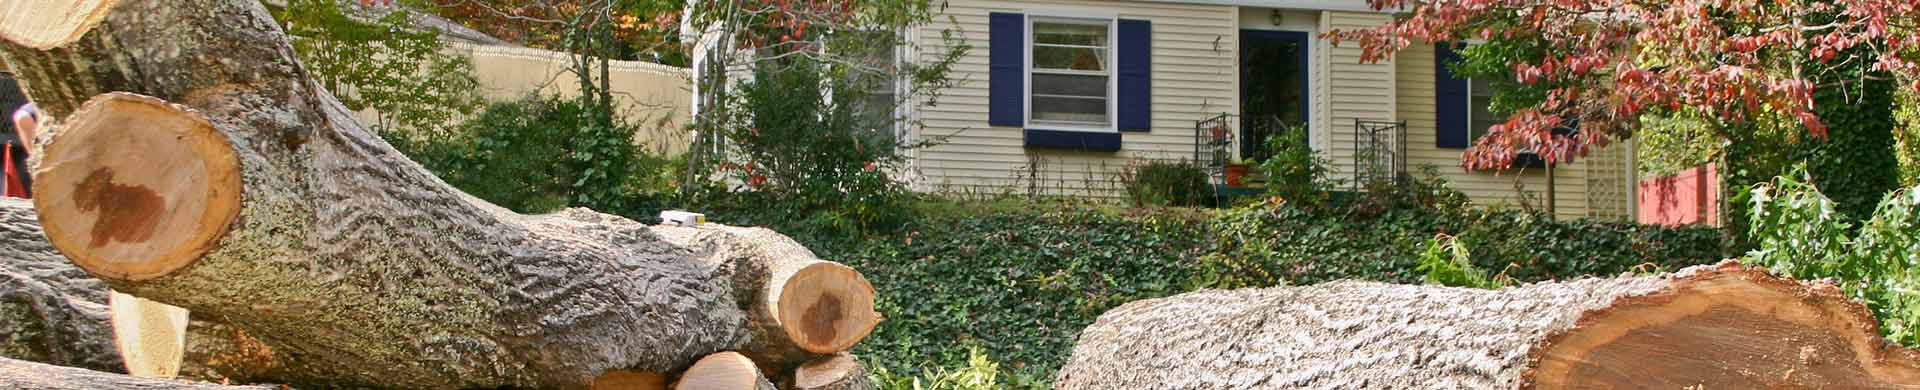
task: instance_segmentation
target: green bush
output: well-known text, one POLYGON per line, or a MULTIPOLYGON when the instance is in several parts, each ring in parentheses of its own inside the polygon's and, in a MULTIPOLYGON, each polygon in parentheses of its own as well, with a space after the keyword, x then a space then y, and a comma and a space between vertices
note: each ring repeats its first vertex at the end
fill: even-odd
POLYGON ((592 118, 593 112, 572 99, 530 97, 520 101, 495 103, 459 126, 455 138, 425 140, 388 137, 388 141, 452 185, 484 200, 524 213, 542 213, 573 205, 618 213, 652 204, 649 191, 660 190, 661 174, 668 162, 645 154, 631 140, 638 127, 624 122, 607 127, 592 118))
POLYGON ((1890 340, 1909 346, 1920 345, 1920 297, 1912 293, 1920 288, 1920 229, 1920 186, 1893 192, 1884 197, 1869 220, 1856 227, 1838 209, 1840 205, 1826 196, 1801 172, 1802 178, 1778 177, 1771 183, 1752 187, 1749 237, 1755 240, 1756 248, 1745 256, 1744 261, 1801 279, 1834 278, 1851 297, 1863 301, 1881 322, 1881 330, 1890 340))
POLYGON ((1042 384, 1002 383, 1000 365, 992 360, 978 347, 970 347, 967 352, 968 356, 964 365, 953 367, 942 367, 931 370, 923 370, 923 376, 911 376, 896 374, 884 367, 878 367, 869 376, 877 390, 979 390, 1032 389, 1039 390, 1049 388, 1042 384))
POLYGON ((1499 276, 1489 277, 1485 271, 1473 265, 1470 249, 1456 238, 1442 234, 1425 242, 1425 250, 1417 260, 1418 264, 1416 270, 1425 273, 1424 281, 1429 284, 1456 287, 1465 287, 1483 289, 1495 289, 1507 286, 1507 280, 1499 276))
POLYGON ((1296 124, 1289 127, 1267 140, 1272 156, 1259 163, 1260 171, 1268 179, 1267 188, 1269 194, 1297 203, 1315 203, 1326 198, 1334 185, 1327 181, 1326 175, 1329 171, 1327 159, 1313 151, 1307 139, 1308 133, 1305 126, 1296 124))
POLYGON ((1214 199, 1213 189, 1207 174, 1202 168, 1189 161, 1166 161, 1155 160, 1142 163, 1135 162, 1122 169, 1118 175, 1132 204, 1136 206, 1179 206, 1183 207, 1204 206, 1212 204, 1214 199))

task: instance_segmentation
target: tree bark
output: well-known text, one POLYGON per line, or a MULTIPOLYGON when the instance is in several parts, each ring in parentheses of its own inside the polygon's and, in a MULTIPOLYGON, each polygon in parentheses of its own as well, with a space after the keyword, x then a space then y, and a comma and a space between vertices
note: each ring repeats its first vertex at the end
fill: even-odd
POLYGON ((273 386, 232 386, 200 382, 135 377, 126 375, 101 372, 78 368, 57 366, 4 358, 0 358, 0 388, 23 390, 67 390, 90 389, 143 390, 275 390, 280 388, 273 386))
POLYGON ((1312 286, 1199 292, 1127 304, 1108 312, 1083 332, 1055 387, 1061 389, 1167 388, 1190 389, 1588 388, 1745 389, 1778 388, 1920 388, 1920 368, 1915 351, 1886 344, 1878 335, 1874 320, 1862 305, 1846 300, 1832 285, 1802 283, 1729 262, 1714 266, 1699 266, 1671 274, 1545 283, 1498 290, 1486 290, 1344 281, 1312 286))
POLYGON ((793 389, 798 390, 871 390, 875 388, 857 358, 850 354, 843 353, 813 361, 803 365, 795 371, 793 389))
POLYGON ((72 265, 47 242, 28 202, 20 199, 0 198, 0 249, 0 286, 0 357, 10 358, 111 372, 125 372, 113 342, 107 306, 108 291, 105 285, 72 265))
MULTIPOLYGON (((383 142, 305 74, 277 26, 255 0, 125 1, 111 7, 90 32, 53 50, 35 50, 28 41, 0 45, 0 52, 34 99, 50 115, 67 117, 43 152, 35 204, 54 247, 120 292, 182 307, 239 329, 274 352, 276 381, 304 384, 420 388, 586 388, 595 377, 614 370, 673 372, 712 352, 764 345, 748 327, 750 315, 736 300, 742 288, 691 250, 662 238, 660 229, 579 208, 535 217, 516 214, 455 190, 383 142)), ((828 315, 871 313, 871 298, 844 302, 828 315)), ((861 318, 823 318, 810 323, 858 324, 861 318)))

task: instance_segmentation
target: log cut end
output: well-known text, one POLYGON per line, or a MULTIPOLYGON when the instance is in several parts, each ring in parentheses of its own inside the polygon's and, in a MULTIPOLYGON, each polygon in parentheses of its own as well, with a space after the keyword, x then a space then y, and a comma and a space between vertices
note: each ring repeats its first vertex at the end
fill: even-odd
POLYGON ((109 298, 115 342, 130 375, 151 378, 173 378, 179 373, 184 350, 189 313, 186 309, 180 308, 120 293, 114 291, 109 298))
POLYGON ((852 354, 842 353, 803 364, 794 373, 794 388, 798 390, 867 390, 873 388, 858 360, 852 354))
POLYGON ((226 138, 195 112, 151 97, 122 93, 97 95, 76 111, 46 149, 37 175, 35 206, 50 242, 77 265, 100 278, 135 281, 161 277, 194 263, 223 237, 240 209, 241 184, 237 158, 226 138))
POLYGON ((779 299, 778 318, 789 338, 806 351, 824 354, 830 354, 845 351, 867 336, 880 321, 880 316, 874 309, 875 290, 862 274, 847 266, 831 262, 816 262, 803 268, 785 281, 779 299))
POLYGON ((773 389, 772 385, 749 358, 737 352, 721 352, 708 355, 695 362, 680 378, 674 386, 674 390, 750 390, 773 389))
POLYGON ((45 50, 60 47, 77 40, 101 21, 119 0, 11 0, 3 3, 0 19, 0 37, 12 42, 37 49, 45 50))
POLYGON ((617 370, 607 372, 594 379, 590 386, 590 390, 667 390, 667 381, 664 375, 652 372, 625 370, 617 370))
POLYGON ((1809 285, 1773 276, 1764 271, 1728 263, 1706 272, 1680 276, 1670 288, 1653 294, 1620 298, 1612 307, 1587 313, 1575 327, 1548 338, 1534 350, 1530 385, 1542 389, 1582 387, 1593 384, 1613 384, 1615 388, 1891 388, 1920 385, 1920 368, 1913 350, 1888 346, 1878 335, 1874 320, 1863 306, 1849 301, 1831 285, 1809 285))

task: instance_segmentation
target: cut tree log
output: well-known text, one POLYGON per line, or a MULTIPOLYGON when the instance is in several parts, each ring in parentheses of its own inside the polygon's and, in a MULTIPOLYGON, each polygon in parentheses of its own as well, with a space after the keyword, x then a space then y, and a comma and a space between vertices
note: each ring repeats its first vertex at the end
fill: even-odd
POLYGON ((0 388, 19 390, 80 390, 103 389, 128 390, 277 390, 282 388, 275 386, 233 386, 202 382, 138 377, 90 370, 79 368, 58 366, 12 359, 0 358, 0 388))
MULTIPOLYGON (((49 239, 59 251, 118 291, 184 308, 240 330, 271 352, 274 382, 350 387, 447 388, 587 388, 593 379, 611 371, 677 372, 702 356, 724 350, 756 351, 796 341, 831 349, 857 342, 873 324, 871 287, 849 269, 809 264, 785 279, 771 266, 774 283, 734 284, 739 277, 687 247, 662 238, 661 229, 580 208, 534 216, 516 214, 459 192, 391 148, 306 75, 277 25, 256 0, 126 1, 116 5, 77 40, 45 51, 26 36, 62 36, 34 24, 0 24, 1 54, 43 112, 67 119, 54 129, 37 166, 36 207, 49 239), (775 297, 778 333, 762 329, 743 296, 775 297), (760 339, 795 332, 805 336, 789 341, 760 339), (798 321, 777 316, 797 312, 798 321)), ((84 12, 88 4, 49 4, 42 12, 84 12)))
POLYGON ((875 388, 864 369, 856 357, 847 353, 842 353, 807 363, 798 368, 794 375, 794 390, 871 390, 875 388))
POLYGON ((189 323, 189 312, 184 309, 113 291, 109 299, 114 342, 125 365, 125 372, 133 376, 153 378, 175 378, 181 371, 189 323))
POLYGON ((818 259, 814 253, 790 238, 765 228, 734 227, 710 224, 697 227, 662 227, 657 229, 666 240, 692 249, 706 263, 714 265, 718 274, 730 279, 736 288, 736 299, 748 314, 748 329, 753 332, 755 343, 742 351, 766 372, 783 374, 808 361, 847 350, 870 333, 881 317, 868 302, 874 301, 875 292, 863 276, 847 266, 818 259))
POLYGON ((730 351, 712 354, 702 358, 684 372, 674 386, 674 390, 776 390, 771 382, 757 367, 755 362, 740 353, 730 351))
POLYGON ((108 290, 106 286, 70 263, 47 242, 28 202, 20 199, 0 198, 0 357, 20 359, 51 364, 123 373, 122 363, 111 338, 108 308, 108 290))
POLYGON ((1673 274, 1577 280, 1489 290, 1344 281, 1312 286, 1198 292, 1130 303, 1105 313, 1083 333, 1056 381, 1057 389, 1166 388, 1199 389, 1610 388, 1697 389, 1838 388, 1863 389, 1920 388, 1920 353, 1885 343, 1865 307, 1848 300, 1831 285, 1801 283, 1729 261, 1718 265, 1693 267, 1673 274))

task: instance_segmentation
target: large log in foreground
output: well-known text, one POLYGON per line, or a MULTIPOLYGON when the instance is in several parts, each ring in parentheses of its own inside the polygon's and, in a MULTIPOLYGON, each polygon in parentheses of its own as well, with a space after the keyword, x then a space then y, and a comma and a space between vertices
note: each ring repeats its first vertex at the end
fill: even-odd
POLYGON ((460 193, 390 147, 307 77, 277 25, 256 0, 217 0, 64 2, 23 0, 12 4, 55 15, 84 14, 98 22, 0 25, 0 53, 42 110, 65 119, 39 157, 35 205, 49 240, 68 258, 118 291, 183 308, 241 330, 266 349, 253 365, 272 368, 275 381, 303 384, 405 388, 586 388, 598 377, 623 373, 670 373, 685 369, 701 356, 727 350, 778 357, 774 364, 800 364, 807 357, 837 352, 864 337, 874 321, 871 286, 853 270, 816 259, 715 256, 669 238, 666 229, 577 208, 548 215, 520 215, 460 193), (21 37, 79 37, 72 42, 21 37))
POLYGON ((1199 292, 1126 304, 1105 314, 1082 333, 1055 386, 1060 389, 1166 388, 1171 389, 1392 389, 1396 388, 1555 389, 1569 388, 1720 389, 1837 388, 1860 389, 1920 388, 1920 358, 1913 350, 1886 345, 1863 306, 1849 301, 1830 285, 1801 283, 1730 262, 1665 275, 1594 279, 1487 290, 1345 281, 1312 286, 1199 292))

